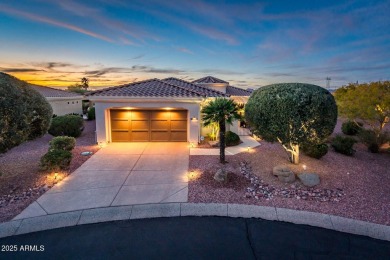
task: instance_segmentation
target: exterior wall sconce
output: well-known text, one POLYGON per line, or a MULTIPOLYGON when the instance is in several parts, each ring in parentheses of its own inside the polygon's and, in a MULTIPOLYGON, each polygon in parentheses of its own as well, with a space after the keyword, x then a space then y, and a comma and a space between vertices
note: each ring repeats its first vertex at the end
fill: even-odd
POLYGON ((191 120, 192 121, 196 121, 199 120, 195 117, 192 117, 191 120))

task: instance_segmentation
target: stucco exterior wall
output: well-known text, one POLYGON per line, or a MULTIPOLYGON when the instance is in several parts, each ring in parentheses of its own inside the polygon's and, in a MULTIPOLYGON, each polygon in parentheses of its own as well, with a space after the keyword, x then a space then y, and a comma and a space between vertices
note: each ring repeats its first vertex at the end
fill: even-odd
POLYGON ((82 98, 73 99, 59 100, 50 100, 48 97, 48 101, 52 107, 53 111, 53 114, 55 114, 58 116, 64 115, 72 113, 82 114, 82 98))
POLYGON ((117 108, 142 109, 184 109, 188 111, 188 121, 187 125, 188 129, 188 133, 187 138, 188 142, 192 142, 196 145, 199 141, 200 133, 200 102, 157 102, 121 102, 99 101, 95 101, 96 125, 96 135, 97 143, 102 142, 111 142, 110 112, 110 109, 117 108), (196 120, 191 120, 191 118, 196 118, 196 120))

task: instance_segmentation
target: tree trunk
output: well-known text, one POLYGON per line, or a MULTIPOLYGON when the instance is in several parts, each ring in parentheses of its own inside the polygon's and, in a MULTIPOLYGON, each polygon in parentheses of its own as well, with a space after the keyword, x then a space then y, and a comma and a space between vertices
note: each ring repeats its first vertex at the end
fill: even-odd
POLYGON ((226 125, 225 121, 220 121, 222 122, 219 122, 220 131, 219 135, 220 141, 220 163, 225 163, 225 139, 226 125))
POLYGON ((291 153, 291 162, 294 164, 299 164, 299 145, 291 145, 291 150, 293 150, 289 153, 291 153))

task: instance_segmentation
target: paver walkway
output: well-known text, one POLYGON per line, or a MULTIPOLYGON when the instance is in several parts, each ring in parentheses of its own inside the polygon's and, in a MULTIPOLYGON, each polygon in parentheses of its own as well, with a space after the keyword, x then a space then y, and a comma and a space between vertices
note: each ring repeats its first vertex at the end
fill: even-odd
POLYGON ((91 208, 165 202, 188 202, 188 182, 187 175, 189 160, 189 143, 112 143, 101 149, 72 174, 57 184, 28 207, 14 219, 17 219, 91 208))
MULTIPOLYGON (((242 143, 236 146, 226 147, 225 150, 225 154, 228 155, 234 155, 243 152, 247 152, 249 147, 249 149, 251 149, 256 147, 260 145, 260 143, 250 136, 240 136, 242 143)), ((190 153, 190 155, 219 155, 220 152, 218 148, 207 149, 203 148, 191 148, 190 153)))

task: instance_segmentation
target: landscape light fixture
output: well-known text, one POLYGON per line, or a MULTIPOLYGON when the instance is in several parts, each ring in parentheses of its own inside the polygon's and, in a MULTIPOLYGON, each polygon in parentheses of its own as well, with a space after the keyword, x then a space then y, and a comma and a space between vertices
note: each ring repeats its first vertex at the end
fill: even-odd
POLYGON ((304 171, 307 169, 307 165, 305 164, 304 163, 302 167, 304 171))
POLYGON ((250 146, 248 146, 247 149, 248 153, 250 150, 250 146))
POLYGON ((54 177, 55 181, 56 180, 58 176, 58 172, 55 172, 54 177))

